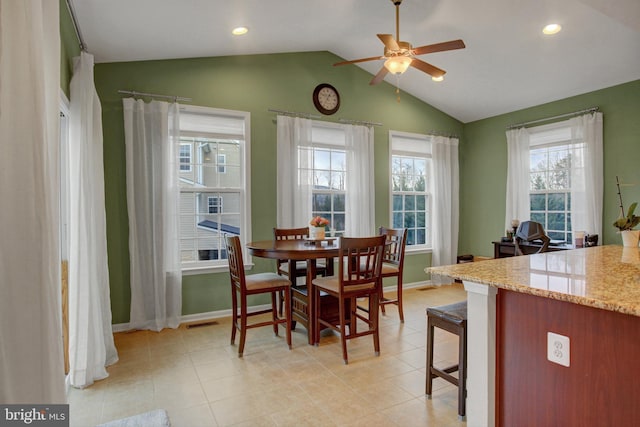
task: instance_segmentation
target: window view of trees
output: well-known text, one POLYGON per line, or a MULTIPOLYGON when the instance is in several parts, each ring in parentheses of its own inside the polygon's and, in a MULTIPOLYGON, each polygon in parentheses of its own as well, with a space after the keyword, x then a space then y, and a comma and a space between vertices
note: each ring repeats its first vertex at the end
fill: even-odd
POLYGON ((393 155, 392 160, 392 211, 393 215, 392 222, 392 228, 408 228, 407 245, 423 245, 428 242, 427 227, 429 200, 429 196, 427 192, 427 167, 429 159, 420 157, 393 155))
POLYGON ((571 202, 571 154, 569 145, 560 145, 558 146, 545 146, 538 148, 532 148, 530 152, 530 200, 531 220, 540 222, 551 239, 571 242, 571 222, 570 218, 571 202))
POLYGON ((312 148, 313 168, 312 216, 321 216, 330 220, 330 228, 335 229, 336 233, 343 233, 345 229, 346 169, 346 154, 345 150, 341 150, 328 148, 312 148))

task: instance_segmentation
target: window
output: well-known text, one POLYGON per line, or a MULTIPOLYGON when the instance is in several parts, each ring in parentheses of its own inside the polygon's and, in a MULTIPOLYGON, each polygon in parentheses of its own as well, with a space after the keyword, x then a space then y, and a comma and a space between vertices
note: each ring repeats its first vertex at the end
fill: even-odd
POLYGON ((312 164, 313 183, 312 198, 312 216, 321 216, 330 220, 331 227, 338 233, 343 233, 345 229, 345 202, 346 196, 345 183, 346 167, 345 151, 343 150, 316 148, 311 148, 313 161, 312 164))
MULTIPOLYGON (((346 196, 346 152, 344 148, 344 129, 336 128, 314 123, 312 130, 313 147, 300 148, 299 156, 307 156, 310 165, 309 172, 313 178, 312 197, 312 216, 320 216, 329 219, 331 228, 338 234, 344 233, 346 213, 345 206, 346 196)), ((300 160, 299 164, 306 164, 300 160)))
POLYGON ((192 144, 182 143, 180 145, 179 159, 180 163, 180 172, 191 172, 192 168, 191 166, 192 162, 192 144))
POLYGON ((390 131, 391 168, 391 222, 393 228, 407 228, 407 246, 417 248, 421 247, 426 248, 431 247, 431 196, 429 179, 431 164, 431 145, 429 136, 390 131))
POLYGON ((541 223, 549 237, 554 240, 571 242, 571 179, 572 151, 579 148, 581 144, 576 145, 571 143, 571 130, 567 121, 563 124, 530 129, 530 202, 531 220, 541 223))
POLYGON ((250 238, 246 233, 250 217, 248 196, 249 174, 248 158, 249 148, 249 113, 200 107, 184 106, 180 113, 180 186, 181 190, 180 213, 181 218, 180 231, 182 264, 185 269, 203 267, 227 266, 224 235, 240 235, 244 239, 250 238), (185 162, 188 153, 190 163, 185 162))
POLYGON ((215 196, 211 196, 209 197, 208 198, 208 212, 209 214, 213 214, 222 213, 222 198, 220 197, 215 196))
POLYGON ((218 154, 217 158, 218 166, 218 173, 226 173, 226 154, 218 154))

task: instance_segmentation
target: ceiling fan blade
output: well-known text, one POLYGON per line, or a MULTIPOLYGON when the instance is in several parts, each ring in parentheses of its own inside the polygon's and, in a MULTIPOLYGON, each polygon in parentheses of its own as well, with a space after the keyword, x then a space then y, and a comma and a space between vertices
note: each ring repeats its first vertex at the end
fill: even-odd
POLYGON ((390 34, 377 34, 378 38, 384 43, 385 47, 389 50, 396 51, 400 49, 400 48, 397 42, 394 37, 390 34))
POLYGON ((388 72, 387 68, 383 66, 380 70, 374 77, 371 81, 369 85, 374 85, 378 84, 383 81, 384 77, 386 76, 388 72))
POLYGON ((413 55, 420 55, 430 53, 452 50, 465 48, 465 44, 461 39, 455 40, 434 44, 418 47, 413 49, 413 55))
POLYGON ((413 67, 418 69, 434 77, 438 77, 442 76, 447 72, 443 70, 428 63, 414 57, 410 65, 413 67))
POLYGON ((354 60, 338 62, 333 64, 334 66, 338 66, 363 62, 382 59, 384 58, 380 56, 374 56, 376 57, 371 57, 358 59, 354 60))

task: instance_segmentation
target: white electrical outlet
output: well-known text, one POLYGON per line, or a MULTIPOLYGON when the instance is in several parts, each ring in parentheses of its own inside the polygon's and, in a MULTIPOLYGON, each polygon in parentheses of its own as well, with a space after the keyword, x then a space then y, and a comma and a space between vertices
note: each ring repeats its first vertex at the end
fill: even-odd
POLYGON ((569 337, 549 332, 547 333, 547 357, 549 361, 568 367, 570 366, 570 341, 569 337))

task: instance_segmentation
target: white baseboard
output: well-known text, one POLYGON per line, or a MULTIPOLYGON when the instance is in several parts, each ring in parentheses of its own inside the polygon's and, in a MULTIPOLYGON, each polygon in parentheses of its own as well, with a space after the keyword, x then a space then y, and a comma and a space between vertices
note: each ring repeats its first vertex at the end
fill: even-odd
MULTIPOLYGON (((212 311, 181 316, 180 324, 189 323, 195 323, 208 321, 223 318, 231 317, 231 309, 226 309, 224 310, 212 311)), ((112 324, 112 333, 126 332, 131 330, 129 323, 112 324)), ((403 284, 403 290, 422 287, 431 283, 428 279, 427 281, 423 281, 403 284)), ((270 304, 266 304, 262 305, 249 307, 249 311, 251 312, 260 310, 269 309, 270 304)))

